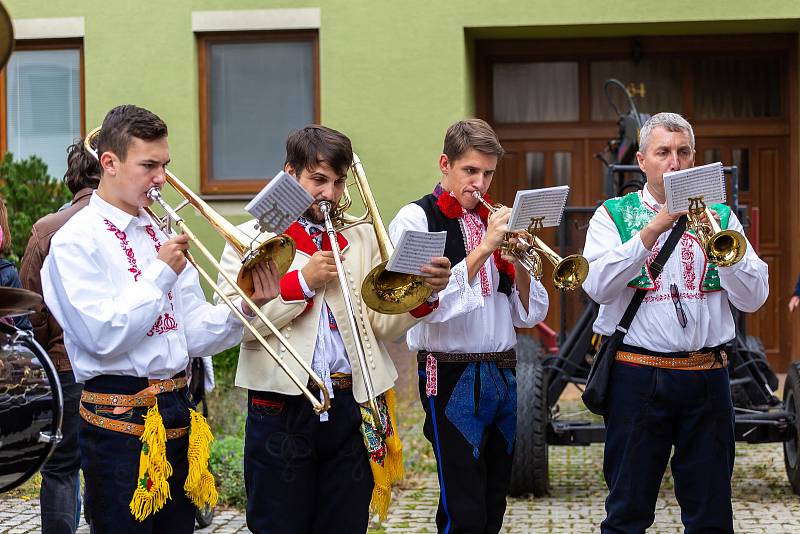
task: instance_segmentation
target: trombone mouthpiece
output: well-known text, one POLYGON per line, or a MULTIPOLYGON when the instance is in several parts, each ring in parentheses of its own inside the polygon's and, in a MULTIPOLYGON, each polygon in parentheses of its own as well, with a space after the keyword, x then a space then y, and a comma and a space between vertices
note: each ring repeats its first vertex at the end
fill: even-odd
POLYGON ((146 196, 150 199, 154 201, 156 201, 161 197, 159 188, 154 186, 155 187, 152 187, 147 191, 146 196))
POLYGON ((319 207, 323 214, 327 214, 330 212, 331 208, 331 203, 328 201, 322 201, 320 202, 319 203, 319 207))

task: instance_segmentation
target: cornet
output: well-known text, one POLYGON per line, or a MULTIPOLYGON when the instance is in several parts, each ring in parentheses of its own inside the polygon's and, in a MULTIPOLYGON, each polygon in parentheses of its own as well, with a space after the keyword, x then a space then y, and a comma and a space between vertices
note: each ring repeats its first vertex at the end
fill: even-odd
MULTIPOLYGON (((188 236, 190 242, 196 247, 257 316, 309 377, 315 383, 322 394, 322 400, 318 399, 287 365, 282 356, 277 353, 212 278, 187 251, 185 254, 187 259, 257 341, 312 404, 314 410, 317 414, 327 411, 330 407, 329 393, 324 383, 250 298, 251 293, 239 286, 221 266, 217 260, 194 234, 177 211, 188 204, 195 206, 203 217, 237 250, 253 250, 235 237, 234 233, 226 231, 228 226, 235 228, 193 193, 169 171, 165 171, 167 183, 173 186, 185 200, 176 208, 171 207, 163 198, 158 187, 153 187, 147 191, 148 198, 160 204, 166 214, 161 218, 149 207, 143 208, 159 227, 169 236, 173 235, 173 224, 188 236)), ((294 257, 294 242, 287 236, 277 236, 289 241, 279 243, 272 240, 273 246, 278 245, 276 250, 283 251, 274 261, 283 274, 286 270, 294 257), (286 247, 291 247, 291 254, 286 265, 286 247)), ((100 159, 94 146, 101 128, 96 128, 85 137, 84 146, 94 156, 100 159)), ((248 259, 252 261, 269 261, 268 253, 261 254, 258 248, 248 259)), ((250 270, 243 268, 238 275, 241 280, 243 272, 250 270)))
MULTIPOLYGON (((540 254, 544 255, 554 266, 552 278, 555 286, 561 290, 573 290, 580 286, 587 276, 589 268, 588 262, 583 256, 576 254, 570 255, 563 259, 544 243, 538 235, 542 229, 542 218, 533 218, 527 230, 532 238, 532 243, 528 243, 523 237, 516 237, 523 246, 522 250, 508 241, 508 235, 503 247, 509 254, 514 256, 531 277, 540 280, 543 273, 542 263, 540 254)), ((477 190, 472 195, 492 213, 494 213, 504 206, 500 204, 492 205, 487 202, 477 190)))
POLYGON ((742 259, 746 251, 746 241, 742 234, 734 230, 722 230, 713 215, 707 207, 702 196, 689 198, 689 205, 687 226, 694 231, 710 262, 725 267, 733 265, 742 259))

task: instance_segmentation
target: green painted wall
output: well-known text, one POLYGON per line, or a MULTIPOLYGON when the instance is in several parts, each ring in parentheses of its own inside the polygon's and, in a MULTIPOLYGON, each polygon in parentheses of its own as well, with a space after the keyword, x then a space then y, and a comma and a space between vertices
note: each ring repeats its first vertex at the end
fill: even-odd
MULTIPOLYGON (((752 32, 796 32, 800 30, 800 0, 656 1, 652 0, 599 2, 593 1, 509 0, 478 2, 446 0, 404 0, 396 3, 377 0, 321 0, 311 3, 246 0, 3 0, 13 18, 84 16, 85 101, 87 129, 99 123, 107 110, 120 103, 134 103, 153 110, 168 122, 174 172, 196 190, 199 176, 198 92, 196 42, 191 30, 191 11, 312 7, 321 8, 320 46, 322 123, 348 133, 361 157, 387 224, 399 207, 430 190, 438 177, 436 164, 444 131, 451 122, 474 113, 471 45, 474 38, 509 37, 565 37, 752 32)), ((196 224, 198 234, 210 236, 210 230, 196 224)), ((208 242, 219 249, 221 241, 212 237, 208 242)))

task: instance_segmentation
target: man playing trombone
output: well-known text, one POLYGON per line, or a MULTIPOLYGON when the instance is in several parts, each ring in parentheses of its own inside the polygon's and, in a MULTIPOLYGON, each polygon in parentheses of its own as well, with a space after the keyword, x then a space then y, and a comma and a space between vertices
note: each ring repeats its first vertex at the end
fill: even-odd
POLYGON ((548 296, 541 283, 531 278, 525 268, 515 269, 516 257, 501 254, 511 208, 503 207, 490 216, 474 195, 486 195, 498 162, 504 152, 492 128, 482 120, 472 119, 455 123, 448 129, 439 162, 442 178, 432 193, 402 208, 390 225, 390 236, 396 243, 404 230, 447 231, 445 254, 454 265, 450 282, 439 294, 439 310, 407 333, 408 347, 418 352, 420 398, 426 414, 424 433, 433 446, 438 466, 440 497, 436 521, 440 533, 498 533, 502 525, 510 476, 516 427, 515 327, 531 327, 544 319, 548 308, 548 296))
MULTIPOLYGON (((208 449, 212 437, 205 420, 189 407, 185 371, 190 357, 216 353, 241 342, 243 324, 237 320, 236 313, 252 314, 249 306, 241 304, 241 311, 207 303, 199 285, 197 269, 187 265, 188 235, 166 236, 144 209, 150 206, 150 189, 163 186, 169 155, 166 125, 159 117, 144 109, 129 105, 112 109, 105 118, 96 144, 101 172, 99 186, 86 207, 74 215, 54 236, 42 269, 42 290, 47 307, 64 330, 64 342, 76 380, 85 385, 81 399, 79 440, 86 491, 86 506, 93 533, 189 533, 194 531, 195 506, 217 501, 213 478, 207 469, 208 449)), ((273 265, 253 268, 255 291, 251 300, 259 306, 278 295, 278 278, 273 265)))
MULTIPOLYGON (((316 201, 285 233, 296 241, 297 252, 292 264, 280 282, 280 296, 261 309, 323 381, 332 398, 330 411, 317 415, 299 389, 248 334, 242 343, 235 385, 248 389, 248 411, 245 442, 245 473, 248 529, 256 533, 363 533, 367 529, 370 511, 385 514, 390 495, 390 484, 402 471, 402 456, 392 414, 391 390, 398 375, 382 342, 396 339, 437 307, 436 299, 423 302, 408 313, 385 315, 368 308, 359 292, 364 278, 381 260, 376 231, 368 224, 353 226, 335 234, 345 273, 338 272, 323 208, 332 207, 328 222, 342 222, 337 210, 354 157, 350 140, 338 131, 312 124, 288 135, 285 169, 316 201), (378 405, 379 425, 366 405, 372 400, 378 405), (356 344, 363 344, 366 369, 360 364, 356 344), (354 322, 348 315, 346 300, 353 302, 354 322), (369 399, 367 381, 378 398, 369 399), (347 282, 346 287, 340 287, 341 274, 347 282)), ((446 258, 433 258, 424 269, 430 276, 425 281, 434 292, 447 286, 450 264, 446 258)), ((234 276, 241 266, 240 256, 228 245, 221 261, 225 270, 234 276)), ((272 334, 266 338, 283 356, 287 350, 272 334)), ((301 378, 309 375, 291 361, 289 365, 301 378)), ((253 235, 253 221, 238 228, 253 235)))

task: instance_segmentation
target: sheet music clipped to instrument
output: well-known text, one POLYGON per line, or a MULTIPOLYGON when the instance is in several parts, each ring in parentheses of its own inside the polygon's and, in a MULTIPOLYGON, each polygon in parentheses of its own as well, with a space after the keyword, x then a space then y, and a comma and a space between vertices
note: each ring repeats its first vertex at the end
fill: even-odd
POLYGON ((703 196, 703 202, 707 205, 726 202, 725 182, 722 162, 716 162, 705 165, 663 174, 668 211, 672 213, 687 211, 689 207, 689 198, 703 196))
POLYGON ((245 210, 257 219, 262 231, 267 231, 278 234, 284 232, 314 201, 313 197, 288 173, 281 171, 246 205, 245 210))
POLYGON ((542 224, 543 227, 559 226, 569 191, 569 186, 565 185, 546 188, 517 191, 508 225, 510 231, 526 230, 531 222, 531 218, 544 217, 542 224))

